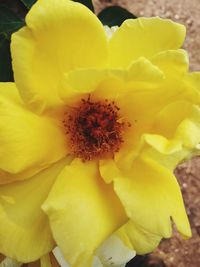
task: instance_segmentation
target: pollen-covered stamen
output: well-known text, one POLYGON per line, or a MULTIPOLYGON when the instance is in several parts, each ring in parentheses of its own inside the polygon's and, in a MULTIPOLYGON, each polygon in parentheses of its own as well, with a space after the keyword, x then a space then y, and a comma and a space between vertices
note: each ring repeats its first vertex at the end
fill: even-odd
POLYGON ((123 142, 123 133, 126 127, 131 125, 130 124, 120 120, 119 107, 113 102, 109 102, 108 100, 98 101, 91 101, 90 96, 87 100, 83 99, 80 102, 75 108, 66 113, 64 121, 63 120, 67 135, 69 136, 69 142, 71 147, 71 151, 75 156, 80 158, 85 161, 90 160, 96 158, 101 158, 107 154, 112 154, 119 151, 120 147, 123 142))

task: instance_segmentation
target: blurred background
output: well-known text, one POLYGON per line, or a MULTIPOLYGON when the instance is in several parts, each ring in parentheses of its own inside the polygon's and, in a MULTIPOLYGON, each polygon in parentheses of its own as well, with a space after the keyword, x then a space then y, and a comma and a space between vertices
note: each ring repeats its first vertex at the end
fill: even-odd
MULTIPOLYGON (((182 190, 183 195, 193 234, 192 238, 188 240, 184 240, 175 232, 174 237, 168 240, 163 240, 162 242, 155 252, 146 257, 137 257, 126 266, 129 267, 133 266, 142 267, 200 267, 200 158, 195 158, 179 166, 175 172, 182 190)), ((93 0, 96 13, 99 13, 103 8, 114 5, 119 5, 127 9, 138 17, 145 16, 159 16, 163 18, 169 18, 185 25, 187 29, 187 36, 184 47, 189 52, 190 60, 190 67, 192 71, 200 70, 200 0, 129 0, 93 0)), ((23 17, 27 11, 19 1, 13 0, 0 0, 0 3, 10 8, 20 16, 23 17)))

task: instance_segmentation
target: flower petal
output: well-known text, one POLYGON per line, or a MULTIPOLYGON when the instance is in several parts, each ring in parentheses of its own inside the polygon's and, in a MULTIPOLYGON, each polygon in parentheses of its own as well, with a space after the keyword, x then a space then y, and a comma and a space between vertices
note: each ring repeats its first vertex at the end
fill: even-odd
POLYGON ((46 108, 60 106, 61 102, 58 96, 59 83, 64 73, 76 68, 99 67, 105 64, 107 57, 107 41, 105 32, 103 26, 93 13, 83 5, 72 1, 62 0, 42 0, 35 3, 26 18, 27 27, 23 28, 12 36, 11 48, 13 60, 14 75, 17 86, 24 100, 34 108, 41 112, 46 108))
POLYGON ((98 99, 103 100, 107 99, 112 101, 114 100, 119 107, 121 116, 133 125, 132 129, 125 137, 126 140, 131 140, 131 144, 129 142, 120 154, 120 158, 124 158, 130 150, 130 145, 133 147, 138 141, 138 139, 145 130, 149 129, 150 121, 152 122, 157 111, 160 109, 164 101, 160 101, 159 105, 155 105, 155 97, 162 97, 166 91, 165 87, 161 90, 159 86, 163 83, 164 77, 162 71, 148 60, 144 58, 140 58, 131 64, 129 68, 124 70, 120 69, 81 69, 69 72, 65 75, 65 79, 63 81, 61 93, 63 100, 70 106, 77 97, 82 98, 86 97, 90 94, 92 99, 98 99))
MULTIPOLYGON (((176 152, 167 155, 155 149, 155 147, 146 147, 144 151, 145 155, 149 157, 165 167, 166 168, 170 170, 172 172, 174 171, 178 164, 182 163, 185 160, 192 157, 193 155, 193 154, 190 149, 189 149, 182 147, 182 149, 176 152)), ((194 152, 195 154, 195 151, 194 152)))
POLYGON ((171 237, 171 227, 170 216, 174 221, 178 230, 185 236, 190 236, 191 233, 180 190, 177 182, 172 172, 162 166, 158 163, 144 156, 139 159, 134 161, 130 174, 114 180, 115 191, 121 200, 126 210, 128 217, 137 225, 143 228, 144 230, 159 236, 167 237, 171 237))
MULTIPOLYGON (((102 267, 124 267, 126 263, 130 261, 136 254, 134 250, 130 249, 126 246, 123 243, 117 235, 111 235, 108 239, 103 242, 100 247, 96 250, 96 254, 99 258, 101 263, 102 263, 102 267)), ((95 265, 92 267, 96 267, 95 265)))
POLYGON ((152 129, 152 131, 157 134, 147 134, 143 135, 143 138, 149 146, 145 148, 145 154, 152 158, 164 166, 173 171, 178 164, 184 160, 191 157, 196 153, 194 149, 200 141, 200 134, 199 127, 200 115, 199 108, 194 104, 184 100, 180 100, 178 101, 174 101, 167 105, 155 116, 155 120, 152 129))
POLYGON ((63 79, 61 84, 60 95, 66 105, 77 101, 77 99, 81 99, 85 94, 88 97, 89 94, 94 94, 96 97, 105 99, 106 98, 115 98, 121 88, 122 91, 122 81, 125 71, 121 70, 94 69, 77 69, 79 70, 72 71, 64 75, 63 79))
MULTIPOLYGON (((116 267, 124 267, 126 263, 132 259, 135 255, 135 251, 124 245, 117 235, 111 235, 109 238, 104 241, 96 251, 94 256, 93 261, 92 267, 111 267, 109 266, 116 267)), ((64 257, 59 247, 56 247, 53 251, 53 253, 56 259, 59 263, 61 267, 70 267, 69 265, 64 258, 64 257)))
POLYGON ((54 267, 52 263, 51 264, 51 259, 49 254, 47 254, 43 256, 40 258, 40 267, 54 267))
POLYGON ((112 159, 101 159, 99 162, 99 169, 101 176, 104 180, 108 184, 112 182, 114 178, 118 177, 120 175, 120 171, 117 166, 114 160, 112 159))
POLYGON ((192 72, 188 74, 186 78, 193 88, 196 88, 199 92, 200 88, 200 72, 192 72))
POLYGON ((174 136, 177 129, 177 128, 182 121, 189 116, 192 111, 194 105, 188 101, 184 100, 182 100, 179 96, 179 100, 175 101, 177 100, 171 102, 163 107, 157 114, 154 120, 153 131, 158 134, 165 136, 171 140, 174 136), (176 116, 173 115, 176 114, 176 116))
POLYGON ((7 267, 5 266, 14 267, 21 267, 22 265, 22 263, 8 257, 5 257, 5 258, 0 264, 1 267, 7 267))
MULTIPOLYGON (((125 113, 132 125, 127 134, 125 140, 124 145, 116 156, 116 161, 124 168, 130 167, 134 159, 138 154, 144 143, 144 138, 150 144, 163 153, 171 153, 183 149, 182 145, 187 144, 187 150, 190 146, 190 149, 196 145, 199 139, 199 122, 198 109, 195 105, 199 105, 200 101, 200 95, 198 89, 194 86, 194 82, 190 81, 186 73, 187 67, 184 52, 181 51, 177 53, 171 51, 170 53, 161 53, 155 57, 155 63, 164 73, 166 77, 163 81, 159 82, 155 80, 154 86, 150 87, 144 83, 139 85, 139 89, 135 85, 123 94, 119 96, 118 101, 121 108, 125 113), (164 64, 164 58, 168 55, 169 57, 164 64), (171 66, 174 57, 174 66, 171 66), (189 134, 192 128, 193 135, 189 134), (160 100, 155 103, 155 99, 159 99, 160 100), (175 70, 170 72, 168 69, 175 70), (151 134, 151 142, 150 138, 149 134, 151 134), (148 133, 148 139, 146 134, 146 133, 148 133)), ((184 152, 174 157, 176 164, 178 158, 182 161, 185 150, 184 152)))
MULTIPOLYGON (((102 99, 106 99, 117 100, 121 93, 127 99, 128 90, 131 90, 137 93, 143 93, 147 91, 156 90, 158 93, 158 85, 163 81, 164 77, 163 73, 158 67, 154 65, 148 60, 144 58, 140 58, 133 63, 128 69, 96 69, 98 68, 80 69, 72 71, 65 74, 61 83, 60 95, 64 102, 68 104, 68 103, 73 102, 74 99, 80 98, 84 95, 90 94, 96 98, 102 99)), ((120 102, 123 102, 123 106, 125 106, 124 99, 120 102)), ((138 106, 139 106, 143 103, 139 103, 138 106)), ((142 101, 142 98, 139 100, 142 101)))
POLYGON ((165 140, 167 146, 163 146, 164 149, 161 149, 161 135, 159 139, 158 136, 155 136, 154 140, 159 142, 159 148, 153 140, 153 135, 145 135, 145 139, 148 143, 152 145, 162 153, 167 153, 167 147, 169 151, 170 148, 174 149, 179 147, 179 151, 183 146, 192 150, 200 141, 200 110, 198 106, 191 103, 187 101, 180 101, 182 100, 173 102, 168 105, 156 116, 154 124, 153 131, 168 138, 168 140, 165 140), (151 143, 150 138, 152 141, 151 143), (176 116, 173 115, 176 114, 176 116))
POLYGON ((140 255, 146 254, 151 252, 157 247, 161 240, 161 237, 159 236, 146 231, 134 223, 133 221, 129 220, 126 224, 121 227, 116 233, 117 236, 123 241, 124 245, 125 245, 131 249, 137 251, 135 252, 140 255))
POLYGON ((142 56, 149 58, 158 53, 162 51, 172 49, 176 49, 180 48, 183 43, 185 36, 185 27, 182 25, 169 20, 156 17, 154 18, 140 18, 132 20, 126 20, 119 29, 115 32, 110 40, 110 65, 113 67, 126 67, 134 60, 142 56))
POLYGON ((176 74, 182 75, 185 73, 187 73, 189 66, 189 60, 188 55, 186 51, 182 49, 177 49, 179 50, 169 50, 160 52, 151 58, 151 62, 155 65, 157 66, 166 74, 170 73, 170 74, 174 76, 176 72, 176 74))
POLYGON ((176 138, 182 140, 183 143, 185 147, 192 149, 199 143, 200 143, 200 110, 199 106, 193 106, 191 111, 189 115, 180 123, 175 134, 176 138))
POLYGON ((172 154, 181 150, 182 148, 182 144, 181 140, 177 139, 168 140, 168 139, 163 136, 155 134, 144 134, 143 137, 147 144, 148 144, 153 147, 161 153, 165 154, 166 155, 172 154))
POLYGON ((68 263, 66 261, 61 251, 57 245, 53 250, 54 251, 52 251, 54 260, 56 260, 58 266, 56 267, 70 267, 68 263))
POLYGON ((131 64, 131 65, 128 69, 126 77, 126 86, 124 91, 118 96, 117 101, 123 115, 126 119, 131 125, 124 135, 124 141, 123 145, 120 150, 115 156, 115 160, 120 164, 120 167, 126 168, 131 166, 133 160, 137 155, 143 143, 141 141, 141 137, 143 133, 150 131, 156 114, 166 103, 170 98, 170 94, 163 85, 164 81, 164 77, 162 71, 158 67, 154 65, 148 60, 144 58, 140 58, 131 64), (160 101, 155 104, 155 99, 160 99, 160 101), (164 94, 166 97, 162 98, 164 94))
POLYGON ((39 258, 53 249, 54 243, 49 226, 48 219, 45 213, 41 210, 41 206, 48 194, 56 178, 67 163, 68 163, 69 159, 64 159, 49 168, 39 173, 26 181, 22 181, 0 186, 0 219, 1 223, 0 232, 0 252, 5 255, 17 260, 20 262, 30 262, 39 258))
MULTIPOLYGON (((20 173, 28 169, 30 176, 60 159, 66 155, 67 151, 65 141, 65 136, 61 127, 56 119, 52 119, 46 116, 41 117, 33 113, 25 107, 21 101, 14 83, 0 83, 0 144, 1 148, 0 153, 0 170, 11 173, 12 179, 20 179, 20 176, 17 177, 12 174, 20 173)), ((3 172, 0 176, 0 183, 6 182, 6 176, 10 176, 8 174, 4 177, 3 172)))
POLYGON ((99 175, 98 168, 94 162, 84 163, 77 159, 73 161, 71 165, 66 167, 57 180, 48 198, 43 205, 43 210, 48 214, 53 235, 57 243, 64 255, 67 261, 73 266, 89 266, 91 263, 94 250, 99 246, 102 241, 127 220, 123 209, 111 186, 104 184, 99 175))

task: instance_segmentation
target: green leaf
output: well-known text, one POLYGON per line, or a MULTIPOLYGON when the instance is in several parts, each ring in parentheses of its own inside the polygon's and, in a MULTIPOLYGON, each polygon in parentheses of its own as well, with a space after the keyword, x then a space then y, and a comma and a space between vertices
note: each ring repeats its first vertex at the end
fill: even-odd
POLYGON ((25 5, 27 9, 30 9, 32 6, 37 0, 21 0, 21 2, 25 5))
POLYGON ((6 82, 13 81, 13 74, 11 61, 10 44, 10 39, 8 39, 6 34, 4 33, 2 34, 0 34, 0 82, 6 82))
POLYGON ((103 25, 107 25, 110 27, 115 26, 119 26, 127 19, 133 19, 138 18, 133 14, 131 13, 127 10, 119 6, 113 6, 103 9, 98 15, 98 17, 103 24, 103 25))
POLYGON ((20 28, 24 25, 24 21, 20 18, 14 13, 12 11, 5 7, 0 5, 0 34, 5 34, 8 36, 19 29, 20 28))
MULTIPOLYGON (((86 6, 94 12, 94 7, 92 3, 92 0, 75 0, 73 1, 78 2, 86 6)), ((29 10, 32 6, 37 0, 21 0, 21 1, 29 10)))
POLYGON ((25 24, 23 20, 17 16, 17 15, 7 8, 3 6, 0 5, 0 81, 2 82, 13 81, 13 74, 11 61, 10 44, 10 37, 12 33, 16 31, 20 28, 25 24))
POLYGON ((78 2, 86 6, 93 12, 94 12, 94 7, 92 1, 93 0, 73 0, 74 2, 78 2))

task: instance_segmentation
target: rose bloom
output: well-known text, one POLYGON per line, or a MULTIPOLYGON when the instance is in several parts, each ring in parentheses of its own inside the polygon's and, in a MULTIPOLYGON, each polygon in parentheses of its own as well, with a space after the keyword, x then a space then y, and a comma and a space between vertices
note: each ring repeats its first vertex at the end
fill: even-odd
POLYGON ((37 260, 50 252, 55 246, 59 246, 66 260, 74 267, 88 267, 92 265, 94 255, 102 243, 112 234, 130 249, 140 254, 151 252, 158 244, 162 238, 169 238, 172 234, 172 221, 183 237, 191 237, 191 232, 178 183, 173 172, 178 163, 191 156, 200 141, 200 77, 199 73, 188 73, 188 54, 181 49, 185 36, 185 27, 166 19, 154 18, 143 18, 126 20, 109 38, 101 23, 91 11, 81 4, 66 0, 39 0, 32 8, 26 18, 26 26, 12 35, 11 48, 15 83, 0 83, 0 142, 1 146, 0 163, 0 253, 21 262, 29 262, 37 260))

